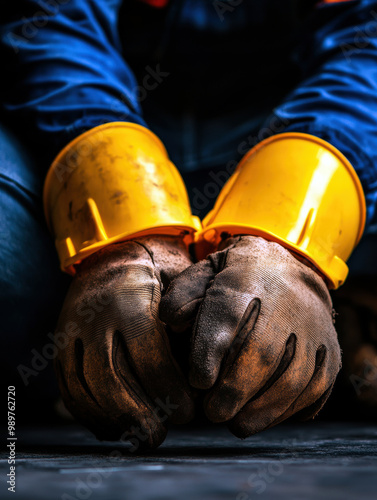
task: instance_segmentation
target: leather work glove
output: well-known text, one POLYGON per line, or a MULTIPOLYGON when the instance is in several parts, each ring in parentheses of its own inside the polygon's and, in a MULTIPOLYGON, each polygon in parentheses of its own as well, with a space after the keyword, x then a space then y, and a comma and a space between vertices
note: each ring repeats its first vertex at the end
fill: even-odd
POLYGON ((191 347, 189 381, 193 387, 207 391, 204 404, 206 414, 212 422, 227 422, 230 429, 236 436, 244 438, 278 423, 299 411, 304 419, 315 416, 323 405, 330 393, 341 364, 340 350, 334 325, 331 299, 324 281, 317 273, 280 245, 255 236, 239 236, 225 240, 221 250, 185 270, 173 281, 161 302, 161 318, 175 329, 194 321, 191 347))
POLYGON ((59 350, 55 365, 63 400, 73 415, 100 439, 115 440, 132 440, 135 449, 139 447, 149 448, 158 446, 166 436, 168 422, 185 423, 193 417, 194 408, 190 388, 172 355, 166 333, 157 315, 162 292, 172 279, 191 264, 185 245, 178 238, 161 236, 142 238, 105 247, 82 261, 72 282, 62 309, 55 337, 61 339, 63 331, 71 332, 66 337, 66 347, 59 350))
POLYGON ((347 406, 344 410, 349 414, 355 412, 354 418, 360 417, 367 418, 377 416, 377 285, 375 277, 361 277, 350 277, 342 288, 334 293, 334 302, 338 313, 337 322, 340 343, 343 353, 343 368, 339 383, 339 391, 344 393, 344 401, 338 401, 337 408, 347 406))

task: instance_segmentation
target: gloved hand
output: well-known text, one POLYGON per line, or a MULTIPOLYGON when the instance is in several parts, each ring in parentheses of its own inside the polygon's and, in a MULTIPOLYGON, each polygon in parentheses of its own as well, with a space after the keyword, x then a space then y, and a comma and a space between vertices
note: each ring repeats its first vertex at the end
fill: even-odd
POLYGON ((162 291, 176 275, 189 266, 191 262, 185 247, 179 238, 162 237, 147 237, 111 245, 90 256, 81 263, 70 287, 59 319, 56 335, 61 339, 61 332, 69 331, 66 347, 59 350, 55 365, 64 402, 74 416, 96 434, 99 439, 117 440, 121 438, 138 444, 133 448, 158 446, 165 439, 167 422, 182 423, 188 422, 193 416, 194 408, 189 386, 172 355, 163 325, 157 316, 162 291))
POLYGON ((301 410, 301 418, 309 418, 317 414, 330 393, 341 363, 340 350, 333 322, 332 305, 329 293, 323 279, 279 244, 252 236, 241 236, 226 240, 223 249, 187 269, 173 281, 161 302, 160 313, 162 319, 174 328, 194 321, 189 379, 192 386, 209 391, 204 402, 206 415, 212 422, 228 422, 229 429, 237 436, 243 438, 276 424, 301 410))

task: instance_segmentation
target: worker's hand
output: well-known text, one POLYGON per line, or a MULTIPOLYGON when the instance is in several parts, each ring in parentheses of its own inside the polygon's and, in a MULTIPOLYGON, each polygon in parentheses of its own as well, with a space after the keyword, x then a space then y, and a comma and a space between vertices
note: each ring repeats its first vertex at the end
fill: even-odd
POLYGON ((251 236, 242 236, 226 240, 223 249, 187 269, 173 281, 161 303, 161 318, 173 327, 194 320, 189 380, 195 388, 209 390, 205 400, 205 412, 212 422, 228 422, 229 428, 235 435, 243 438, 274 425, 301 410, 301 418, 309 418, 317 414, 330 393, 341 363, 340 350, 333 322, 332 303, 323 279, 279 244, 251 236))
POLYGON ((170 237, 150 237, 108 246, 83 261, 69 289, 57 326, 56 339, 62 343, 62 332, 70 332, 66 337, 66 347, 60 349, 55 365, 64 402, 74 416, 96 434, 99 439, 114 439, 130 440, 134 445, 134 449, 158 446, 165 439, 167 422, 184 423, 193 418, 193 404, 189 386, 172 355, 163 325, 157 316, 162 292, 175 276, 192 263, 181 240, 170 237))

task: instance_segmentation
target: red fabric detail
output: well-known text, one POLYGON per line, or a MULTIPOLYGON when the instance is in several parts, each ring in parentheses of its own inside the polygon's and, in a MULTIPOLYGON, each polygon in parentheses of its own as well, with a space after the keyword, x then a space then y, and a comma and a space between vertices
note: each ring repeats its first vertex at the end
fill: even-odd
POLYGON ((351 0, 322 0, 322 1, 318 3, 323 4, 336 3, 349 1, 351 0))
POLYGON ((139 0, 153 7, 158 8, 162 8, 166 7, 169 2, 169 0, 139 0))

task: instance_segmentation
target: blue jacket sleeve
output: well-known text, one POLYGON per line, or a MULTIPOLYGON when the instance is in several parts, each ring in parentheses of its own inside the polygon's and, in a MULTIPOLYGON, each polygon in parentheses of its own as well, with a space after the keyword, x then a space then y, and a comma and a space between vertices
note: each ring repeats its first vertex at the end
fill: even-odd
POLYGON ((299 55, 299 59, 303 72, 302 83, 297 86, 275 110, 273 115, 267 120, 265 127, 269 128, 269 124, 283 124, 279 128, 279 132, 295 131, 308 133, 322 138, 338 148, 349 160, 354 167, 363 185, 367 204, 367 226, 377 222, 376 212, 377 194, 377 2, 369 0, 355 0, 339 3, 323 4, 317 7, 310 21, 311 25, 305 31, 312 34, 299 55))
POLYGON ((32 134, 43 149, 44 157, 51 159, 69 141, 86 130, 103 123, 113 121, 131 121, 145 126, 137 96, 137 83, 130 69, 122 58, 117 26, 118 11, 123 0, 14 0, 8 2, 5 17, 1 23, 1 49, 7 65, 7 84, 3 106, 13 121, 18 119, 25 134, 32 134))

